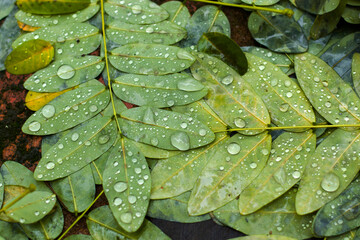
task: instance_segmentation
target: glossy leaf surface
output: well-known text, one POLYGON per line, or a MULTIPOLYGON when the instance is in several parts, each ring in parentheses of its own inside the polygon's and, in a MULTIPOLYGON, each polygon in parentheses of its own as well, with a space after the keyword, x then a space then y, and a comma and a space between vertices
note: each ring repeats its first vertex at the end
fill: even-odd
POLYGON ((144 157, 154 159, 165 159, 176 155, 181 153, 181 151, 171 150, 167 150, 158 148, 152 145, 144 144, 143 143, 134 141, 129 139, 129 141, 133 141, 131 142, 136 145, 136 146, 139 150, 144 156, 144 157))
POLYGON ((132 24, 150 24, 160 22, 168 18, 169 15, 166 10, 162 8, 153 2, 149 0, 107 0, 104 5, 105 10, 107 14, 124 22, 132 24))
POLYGON ((353 84, 354 82, 354 88, 357 94, 360 95, 360 53, 354 53, 352 61, 351 69, 353 84))
POLYGON ((218 150, 212 157, 202 171, 192 191, 188 206, 189 215, 200 215, 214 210, 224 205, 237 197, 251 182, 260 172, 266 163, 271 149, 271 136, 266 132, 255 136, 244 136, 236 134, 226 141, 222 143, 218 150))
POLYGON ((240 0, 243 2, 250 5, 262 6, 266 6, 275 4, 281 0, 240 0))
POLYGON ((58 92, 50 93, 41 93, 30 91, 29 90, 25 98, 25 103, 26 107, 33 111, 37 111, 40 109, 48 103, 57 97, 68 91, 74 89, 72 88, 58 92))
POLYGON ((168 21, 169 21, 176 24, 177 25, 185 28, 185 27, 190 19, 191 16, 188 9, 187 8, 182 2, 178 1, 170 1, 162 4, 161 7, 166 10, 169 14, 169 16, 168 21))
POLYGON ((65 93, 59 96, 32 115, 23 125, 22 130, 25 133, 35 135, 46 135, 56 133, 73 127, 91 118, 97 114, 107 106, 110 99, 108 91, 106 91, 105 86, 96 80, 92 80, 75 89, 65 93))
POLYGON ((305 10, 311 13, 321 15, 325 13, 333 11, 339 5, 340 1, 341 0, 320 0, 316 1, 308 0, 293 0, 291 1, 296 3, 294 4, 301 9, 305 10))
POLYGON ((107 161, 112 150, 112 148, 111 148, 104 153, 98 158, 90 163, 90 164, 92 170, 94 181, 96 185, 102 185, 103 181, 103 174, 106 164, 107 161))
POLYGON ((52 45, 48 42, 43 40, 30 40, 23 43, 14 49, 8 56, 5 61, 5 67, 7 71, 13 74, 27 74, 32 73, 47 66, 52 60, 54 55, 54 49, 52 45))
POLYGON ((174 23, 167 21, 161 21, 163 22, 147 25, 141 25, 129 24, 122 22, 118 20, 108 21, 106 33, 110 40, 122 45, 133 43, 145 43, 152 44, 150 43, 169 45, 173 44, 181 40, 186 37, 186 31, 184 28, 180 27, 174 23))
POLYGON ((299 190, 296 199, 296 212, 301 215, 310 213, 322 207, 322 206, 336 197, 348 186, 360 169, 359 156, 358 151, 360 143, 360 131, 354 131, 350 132, 339 129, 336 129, 333 133, 328 136, 317 148, 312 156, 309 160, 307 167, 301 180, 299 190))
POLYGON ((103 176, 103 185, 107 199, 108 199, 110 208, 118 224, 128 232, 134 232, 138 230, 142 224, 149 204, 151 183, 150 174, 145 158, 133 144, 125 138, 121 138, 114 147, 109 157, 103 176))
POLYGON ((27 79, 23 86, 28 90, 38 92, 58 92, 78 85, 95 78, 101 73, 103 69, 105 64, 101 57, 95 56, 90 56, 78 57, 71 56, 65 57, 55 61, 45 68, 37 72, 27 79))
POLYGON ((33 32, 25 34, 20 37, 13 42, 12 47, 14 48, 18 46, 22 43, 29 40, 36 39, 41 39, 50 42, 54 44, 55 52, 55 59, 57 59, 64 55, 77 55, 88 54, 96 50, 100 44, 101 36, 97 28, 87 23, 70 23, 68 24, 48 27, 44 27, 37 30, 33 32))
POLYGON ((113 90, 116 95, 117 96, 124 101, 140 106, 148 106, 161 108, 180 105, 185 105, 199 100, 207 94, 208 89, 198 81, 192 78, 190 75, 182 73, 161 76, 152 76, 128 74, 120 76, 113 81, 113 90))
POLYGON ((222 223, 230 227, 249 235, 258 234, 267 234, 270 232, 274 235, 279 235, 286 236, 298 239, 304 239, 312 237, 313 235, 311 231, 311 224, 313 219, 313 215, 300 216, 295 213, 295 203, 296 189, 292 189, 284 195, 263 208, 254 213, 245 216, 240 214, 237 201, 234 200, 228 204, 214 212, 215 217, 222 223))
POLYGON ((9 15, 12 10, 13 10, 14 6, 15 0, 3 0, 2 2, 1 0, 0 7, 0 20, 9 15))
POLYGON ((248 21, 248 25, 250 32, 254 39, 271 50, 277 52, 296 53, 305 52, 308 48, 308 43, 306 37, 302 31, 300 26, 295 20, 284 15, 274 14, 269 12, 260 11, 251 13, 248 21))
POLYGON ((226 35, 221 33, 214 32, 210 32, 202 35, 198 43, 198 50, 219 58, 226 63, 232 67, 241 75, 246 74, 248 67, 247 60, 243 52, 236 42, 234 41, 226 35))
POLYGON ((185 50, 174 46, 169 46, 157 44, 129 44, 112 50, 109 59, 112 65, 119 70, 129 73, 152 75, 162 75, 179 72, 191 66, 195 60, 194 56, 185 50))
MULTIPOLYGON (((11 185, 5 185, 4 190, 4 196, 3 207, 2 209, 6 208, 10 206, 18 200, 33 190, 34 190, 34 185, 30 185, 32 189, 21 186, 11 185)), ((1 213, 0 211, 0 221, 13 222, 20 222, 17 220, 15 220, 9 217, 5 212, 6 211, 2 211, 1 213)))
POLYGON ((316 111, 332 124, 358 124, 360 120, 360 110, 357 108, 360 107, 360 101, 356 94, 348 84, 346 84, 332 68, 319 58, 311 54, 305 53, 295 57, 295 69, 298 80, 307 97, 314 107, 316 111))
MULTIPOLYGON (((249 64, 249 72, 243 78, 252 86, 257 94, 261 97, 269 111, 272 122, 279 126, 307 126, 312 125, 315 121, 315 116, 311 105, 298 85, 278 68, 271 63, 255 56, 250 54, 246 54, 249 64)), ((304 129, 290 129, 290 131, 304 131, 304 129)))
POLYGON ((360 212, 359 199, 360 183, 360 179, 357 178, 337 197, 335 199, 328 203, 318 211, 314 220, 313 227, 314 233, 318 236, 332 236, 341 234, 347 232, 360 226, 360 217, 359 219, 360 212))
POLYGON ((293 133, 285 132, 275 139, 269 160, 267 164, 261 172, 244 191, 240 194, 239 203, 239 209, 241 214, 245 215, 256 211, 280 196, 286 192, 299 181, 307 164, 309 158, 315 150, 316 144, 316 136, 310 131, 300 133, 293 133))
POLYGON ((151 200, 147 214, 147 216, 154 218, 163 219, 163 220, 179 222, 184 223, 191 223, 204 221, 210 219, 210 215, 206 214, 207 215, 195 216, 190 216, 187 210, 187 206, 190 195, 190 192, 186 192, 178 196, 166 199, 158 200, 151 200))
POLYGON ((19 225, 3 221, 0 220, 0 240, 1 238, 5 240, 7 239, 26 240, 28 239, 26 235, 23 232, 19 225))
POLYGON ((17 0, 17 4, 19 8, 25 12, 36 14, 63 14, 75 12, 79 10, 83 9, 89 5, 90 4, 90 0, 50 0, 46 1, 30 0, 17 0))
MULTIPOLYGON (((192 65, 191 70, 194 78, 200 81, 209 88, 209 92, 206 98, 207 103, 219 116, 226 123, 232 128, 265 128, 270 122, 270 118, 264 103, 247 82, 234 70, 220 60, 204 53, 195 54, 197 61, 192 65)), ((246 134, 256 134, 263 131, 261 130, 246 130, 240 132, 246 134)))
POLYGON ((342 14, 342 18, 347 22, 353 24, 360 24, 360 18, 359 14, 360 10, 359 7, 351 7, 347 6, 343 12, 342 14))
POLYGON ((76 172, 71 174, 64 178, 56 180, 50 183, 52 188, 57 195, 59 199, 69 212, 79 213, 82 212, 91 204, 95 197, 95 184, 94 179, 90 165, 88 165, 76 172))

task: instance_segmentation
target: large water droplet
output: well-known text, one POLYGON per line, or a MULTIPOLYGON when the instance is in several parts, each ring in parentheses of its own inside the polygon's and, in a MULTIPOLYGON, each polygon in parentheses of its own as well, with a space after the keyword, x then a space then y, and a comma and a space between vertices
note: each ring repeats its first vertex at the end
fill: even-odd
POLYGON ((98 140, 99 144, 103 144, 107 143, 110 139, 110 136, 108 135, 103 135, 101 136, 100 136, 98 140))
POLYGON ((73 133, 71 137, 72 142, 73 141, 77 141, 79 137, 79 134, 77 133, 73 133))
POLYGON ((227 75, 229 76, 224 77, 221 82, 226 85, 228 85, 232 83, 234 79, 235 78, 231 75, 227 75))
POLYGON ((126 223, 130 223, 132 220, 132 214, 130 213, 124 213, 122 214, 121 214, 120 218, 122 222, 126 223))
POLYGON ((191 92, 194 91, 198 91, 204 88, 204 85, 203 85, 198 81, 191 78, 188 78, 190 79, 180 80, 177 85, 178 89, 185 91, 191 92))
POLYGON ((339 177, 333 173, 328 173, 324 178, 321 183, 321 187, 326 191, 328 192, 332 192, 336 191, 339 187, 340 183, 339 177))
POLYGON ((257 164, 255 163, 251 163, 250 166, 250 168, 255 169, 257 166, 257 164))
POLYGON ((242 119, 240 118, 236 118, 234 121, 235 125, 240 128, 244 128, 246 126, 246 122, 242 119))
POLYGON ((179 132, 174 134, 171 136, 171 144, 176 148, 182 151, 188 150, 190 147, 190 142, 189 138, 187 134, 183 132, 179 132))
POLYGON ((208 132, 204 129, 200 129, 199 132, 200 137, 201 136, 205 136, 207 133, 208 132))
POLYGON ((299 171, 294 171, 292 174, 293 178, 297 179, 300 178, 301 174, 299 171))
POLYGON ((289 104, 288 103, 284 103, 282 104, 281 104, 279 108, 281 112, 285 112, 288 111, 289 107, 289 104))
POLYGON ((55 107, 52 105, 48 104, 43 107, 41 112, 44 117, 46 118, 50 118, 54 116, 55 114, 55 107))
POLYGON ((31 123, 30 123, 28 128, 29 128, 30 131, 35 132, 40 130, 41 126, 41 124, 39 122, 35 121, 31 123))
POLYGON ((127 186, 128 188, 127 183, 123 182, 117 182, 116 184, 115 182, 114 189, 115 191, 121 193, 119 192, 124 192, 127 188, 127 186))
POLYGON ((129 197, 128 195, 128 200, 130 204, 134 204, 136 202, 137 198, 134 196, 130 195, 129 197))
POLYGON ((344 112, 348 110, 348 108, 347 104, 343 103, 342 103, 340 104, 339 105, 339 110, 342 112, 344 112))
POLYGON ((135 14, 140 14, 142 11, 142 7, 139 5, 134 5, 132 8, 132 13, 135 14))
POLYGON ((286 174, 283 168, 280 168, 274 175, 274 179, 280 184, 282 185, 285 184, 286 180, 286 174))
POLYGON ((236 143, 230 143, 227 148, 228 153, 232 155, 235 155, 239 153, 241 148, 240 149, 240 145, 236 143))
POLYGON ((113 202, 115 206, 119 206, 122 202, 122 199, 117 197, 118 198, 115 198, 113 202))
POLYGON ((66 79, 64 80, 72 78, 75 74, 75 72, 74 68, 68 65, 63 65, 61 66, 60 66, 57 72, 57 75, 62 79, 66 79))
POLYGON ((193 55, 192 55, 188 52, 184 50, 179 50, 177 54, 177 57, 180 59, 193 61, 194 59, 193 55))
POLYGON ((147 29, 146 27, 146 33, 150 33, 149 34, 154 32, 154 29, 152 27, 148 27, 147 29))
POLYGON ((55 163, 53 162, 49 162, 46 164, 46 168, 50 170, 50 169, 54 169, 55 165, 55 163))
POLYGON ((91 105, 89 108, 90 112, 96 112, 98 109, 99 108, 95 105, 91 105))

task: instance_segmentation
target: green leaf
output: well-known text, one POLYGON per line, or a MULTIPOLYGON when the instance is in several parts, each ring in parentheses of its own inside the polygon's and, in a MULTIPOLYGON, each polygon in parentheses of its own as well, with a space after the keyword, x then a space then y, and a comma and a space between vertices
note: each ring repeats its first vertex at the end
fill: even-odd
POLYGON ((318 236, 333 236, 341 234, 347 232, 360 226, 360 220, 359 216, 360 212, 359 201, 360 182, 360 178, 357 178, 337 197, 333 200, 329 202, 320 209, 317 213, 314 220, 313 225, 313 229, 314 233, 318 236))
POLYGON ((79 10, 81 10, 85 8, 90 4, 90 0, 50 0, 46 1, 30 0, 17 0, 17 4, 20 9, 25 12, 36 14, 63 14, 75 12, 79 10))
POLYGON ((0 210, 1 208, 3 203, 4 195, 4 188, 5 186, 4 181, 0 170, 0 210))
POLYGON ((3 221, 0 220, 0 239, 5 239, 3 240, 9 239, 24 240, 28 240, 27 236, 23 233, 22 229, 20 228, 18 224, 10 223, 3 221))
POLYGON ((301 180, 299 190, 296 199, 296 212, 301 215, 310 213, 322 207, 322 206, 336 197, 347 187, 358 172, 360 168, 360 165, 357 151, 360 146, 360 131, 354 131, 350 132, 339 129, 337 129, 331 134, 319 145, 310 159, 301 180))
POLYGON ((351 68, 352 78, 354 84, 354 88, 357 94, 360 95, 360 53, 354 53, 353 55, 351 68))
POLYGON ((221 9, 215 6, 211 5, 206 5, 196 10, 196 11, 192 16, 190 20, 186 26, 186 29, 188 34, 187 38, 180 43, 180 47, 188 47, 194 45, 196 45, 203 34, 209 32, 217 32, 222 33, 229 37, 231 33, 230 29, 230 25, 229 21, 226 16, 221 9))
POLYGON ((15 0, 4 0, 0 2, 0 20, 9 15, 14 8, 15 4, 14 6, 15 0))
MULTIPOLYGON (((232 128, 265 128, 270 122, 270 118, 264 103, 247 82, 234 70, 219 59, 203 53, 195 54, 197 61, 192 65, 191 70, 194 78, 200 81, 209 88, 209 92, 205 99, 207 103, 219 116, 227 124, 232 128)), ((246 134, 256 134, 264 130, 246 130, 240 132, 246 134)))
POLYGON ((336 27, 341 18, 346 6, 346 1, 340 1, 340 2, 336 9, 328 13, 326 13, 322 15, 318 15, 315 20, 310 32, 311 37, 314 39, 318 39, 327 35, 333 31, 336 27))
POLYGON ((300 180, 309 158, 315 150, 316 144, 316 136, 310 131, 301 133, 295 133, 285 132, 275 139, 269 160, 267 164, 261 172, 240 195, 239 202, 239 210, 242 215, 246 215, 254 212, 284 194, 300 180))
POLYGON ((351 75, 351 63, 353 54, 360 51, 360 32, 356 32, 348 35, 344 37, 334 44, 329 48, 321 55, 321 59, 331 66, 340 76, 344 80, 352 86, 351 75))
POLYGON ((87 56, 79 57, 69 56, 65 56, 65 57, 55 61, 50 65, 44 69, 37 72, 27 79, 23 86, 28 90, 38 92, 56 92, 73 87, 95 78, 101 73, 103 69, 105 64, 102 58, 97 56, 87 56))
POLYGON ((4 181, 4 185, 13 185, 20 186, 28 188, 31 184, 35 185, 37 191, 46 191, 51 193, 51 191, 43 182, 39 182, 34 179, 34 175, 33 172, 21 164, 14 161, 7 161, 2 164, 1 169, 1 173, 3 177, 4 181))
POLYGON ((96 185, 102 185, 103 181, 103 174, 106 164, 107 161, 112 150, 112 147, 104 153, 98 158, 90 163, 90 164, 92 170, 94 181, 96 185))
POLYGON ((196 182, 191 194, 188 205, 188 210, 190 215, 200 215, 214 210, 224 205, 237 197, 252 181, 258 175, 265 165, 269 156, 271 148, 271 136, 266 132, 255 136, 245 136, 236 134, 226 141, 221 144, 218 149, 201 172, 200 176, 196 182))
POLYGON ((184 28, 180 27, 174 23, 167 21, 162 21, 162 22, 149 25, 142 25, 128 24, 121 21, 114 19, 116 20, 109 21, 107 24, 106 34, 110 40, 122 45, 133 43, 147 43, 149 44, 154 43, 159 44, 170 45, 180 41, 181 40, 186 37, 186 31, 184 28))
POLYGON ((294 240, 298 238, 292 238, 284 236, 278 235, 252 235, 250 236, 241 237, 228 239, 231 240, 294 240))
POLYGON ((121 138, 116 144, 110 155, 109 159, 106 165, 103 176, 103 187, 112 212, 118 224, 128 232, 134 232, 138 230, 142 224, 149 204, 151 183, 150 176, 150 172, 145 158, 133 144, 125 138, 121 138))
POLYGON ((128 140, 132 142, 146 158, 159 159, 165 159, 176 155, 181 153, 181 151, 169 150, 162 149, 155 147, 151 145, 145 144, 128 139, 128 140))
POLYGON ((107 0, 104 5, 105 10, 107 14, 124 22, 132 24, 150 24, 160 22, 170 17, 166 10, 162 8, 155 3, 149 0, 107 0))
POLYGON ((308 53, 300 54, 295 56, 295 69, 298 80, 302 89, 304 90, 305 94, 318 113, 323 116, 326 120, 332 124, 359 124, 360 118, 360 110, 357 108, 360 107, 360 101, 356 94, 349 85, 344 82, 334 70, 318 57, 308 53))
POLYGON ((185 105, 201 99, 207 94, 208 89, 198 81, 194 79, 189 75, 184 73, 177 73, 175 74, 160 76, 151 76, 127 74, 121 76, 115 79, 112 84, 114 93, 122 100, 139 106, 149 106, 161 108, 180 105, 185 105))
POLYGON ((348 5, 353 6, 360 6, 360 1, 358 0, 348 0, 347 3, 348 5))
POLYGON ((209 214, 198 216, 190 216, 187 210, 187 206, 190 195, 190 192, 185 192, 178 196, 166 199, 158 200, 151 200, 147 214, 148 217, 162 219, 164 220, 185 223, 190 223, 199 222, 207 220, 211 218, 209 214))
POLYGON ((59 203, 56 203, 52 213, 51 211, 47 216, 35 223, 31 224, 21 224, 21 226, 27 235, 30 239, 40 239, 38 240, 55 239, 59 236, 63 229, 64 223, 64 218, 63 213, 61 207, 59 203))
POLYGON ((152 75, 162 75, 179 72, 191 66, 196 59, 189 52, 174 46, 169 46, 157 44, 129 44, 115 49, 111 51, 111 55, 109 57, 110 63, 119 70, 129 73, 152 75))
POLYGON ((94 179, 90 165, 88 165, 83 168, 76 172, 75 172, 64 178, 53 181, 50 184, 52 188, 61 202, 66 208, 70 212, 72 212, 76 214, 84 211, 93 201, 95 197, 95 184, 94 179))
POLYGON ((190 13, 188 9, 182 2, 178 1, 170 1, 162 4, 161 7, 166 10, 169 14, 168 20, 173 23, 174 23, 179 26, 185 28, 191 17, 190 13))
POLYGON ((127 110, 121 113, 121 119, 119 119, 121 125, 122 133, 127 137, 134 140, 168 150, 180 150, 182 151, 203 146, 213 141, 215 137, 214 133, 205 125, 197 120, 184 114, 148 107, 139 107, 127 110))
POLYGON ((79 170, 91 162, 99 157, 110 148, 115 141, 117 136, 116 125, 115 121, 111 119, 111 117, 99 114, 89 121, 73 129, 63 137, 43 155, 35 170, 35 178, 42 181, 52 180, 65 177, 79 170))
POLYGON ((97 28, 87 23, 69 23, 69 24, 47 27, 43 27, 31 33, 24 34, 13 42, 12 47, 15 48, 24 42, 29 40, 36 39, 41 39, 50 42, 54 45, 55 51, 55 60, 64 55, 75 55, 79 56, 84 54, 88 54, 94 51, 99 47, 101 40, 101 36, 97 28))
MULTIPOLYGON (((273 123, 279 126, 307 126, 312 125, 315 121, 315 116, 311 105, 300 88, 295 81, 294 81, 285 74, 277 67, 271 63, 256 56, 246 53, 249 65, 249 72, 243 78, 252 86, 257 94, 261 97, 270 113, 271 119, 273 123), (254 81, 255 78, 258 81, 254 81)), ((291 131, 303 131, 306 129, 288 129, 291 131)))
POLYGON ((250 5, 263 6, 267 6, 275 4, 281 0, 240 0, 243 2, 250 5))
POLYGON ((75 235, 71 235, 65 238, 64 240, 93 240, 93 239, 90 235, 78 234, 73 234, 75 235))
POLYGON ((54 54, 54 49, 50 42, 38 39, 40 40, 30 40, 23 43, 15 48, 8 56, 5 61, 5 67, 8 72, 19 75, 32 73, 47 66, 52 61, 54 54))
POLYGON ((48 192, 40 191, 35 191, 30 193, 29 193, 11 206, 5 210, 5 214, 9 217, 20 223, 29 224, 39 221, 41 219, 51 211, 54 206, 56 202, 56 195, 48 192))
POLYGON ((348 232, 337 236, 329 237, 325 238, 328 240, 358 240, 358 237, 360 236, 356 236, 357 231, 356 230, 358 229, 354 229, 354 230, 348 232))
POLYGON ((40 27, 55 26, 59 24, 67 24, 77 22, 85 22, 91 18, 99 11, 100 7, 96 0, 90 0, 90 5, 84 9, 79 11, 74 14, 49 15, 42 15, 30 14, 23 11, 18 11, 15 16, 17 20, 25 24, 35 27, 40 27))
MULTIPOLYGON (((4 198, 2 211, 4 208, 9 206, 15 202, 20 199, 31 191, 30 189, 22 186, 10 185, 5 185, 4 190, 4 198)), ((6 215, 7 214, 3 211, 1 212, 0 213, 0 221, 13 222, 19 222, 15 220, 6 215)), ((31 185, 32 188, 35 185, 31 185)))
POLYGON ((296 189, 292 189, 286 193, 286 194, 254 213, 244 216, 239 213, 238 202, 234 200, 228 204, 214 212, 215 217, 222 223, 238 231, 240 231, 248 235, 259 234, 267 234, 272 233, 272 235, 280 235, 290 237, 297 239, 304 239, 312 237, 313 235, 311 231, 311 224, 314 216, 312 215, 301 216, 296 214, 295 209, 295 203, 296 189))
POLYGON ((347 22, 353 24, 360 24, 360 15, 359 17, 360 12, 360 8, 358 7, 351 7, 347 6, 344 11, 342 15, 342 18, 347 22))
POLYGON ((208 33, 204 33, 200 39, 198 43, 198 50, 219 58, 220 59, 232 67, 241 75, 246 74, 248 67, 247 60, 243 52, 236 42, 224 34, 215 32, 208 33))
POLYGON ((86 222, 91 235, 95 240, 112 239, 122 239, 124 236, 128 239, 136 239, 145 240, 149 239, 164 240, 171 240, 162 231, 149 221, 145 219, 143 224, 140 229, 135 232, 131 233, 127 232, 118 225, 115 218, 114 218, 108 205, 94 209, 89 214, 86 222))
POLYGON ((290 0, 290 2, 291 2, 297 7, 313 14, 321 15, 332 11, 338 6, 341 0, 319 0, 315 1, 311 0, 290 0))
MULTIPOLYGON (((292 18, 279 14, 274 14, 270 12, 259 11, 255 12, 252 12, 249 18, 248 23, 248 27, 252 36, 255 40, 261 44, 266 46, 271 50, 276 52, 295 53, 303 52, 307 51, 308 47, 308 43, 306 37, 298 23, 292 18)), ((283 9, 281 6, 276 8, 283 9)))
POLYGON ((109 93, 105 88, 105 86, 96 80, 92 80, 79 86, 79 88, 69 91, 59 96, 46 105, 29 117, 22 127, 22 131, 25 133, 35 135, 48 135, 69 129, 93 117, 101 111, 108 105, 110 98, 109 93))

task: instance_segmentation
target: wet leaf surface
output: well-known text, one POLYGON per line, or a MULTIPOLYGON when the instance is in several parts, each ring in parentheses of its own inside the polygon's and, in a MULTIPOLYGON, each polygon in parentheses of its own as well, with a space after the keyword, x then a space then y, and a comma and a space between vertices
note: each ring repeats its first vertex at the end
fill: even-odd
POLYGON ((37 111, 47 104, 48 103, 57 97, 68 91, 74 89, 72 88, 58 92, 50 93, 41 93, 30 91, 27 94, 25 99, 25 103, 26 107, 33 111, 37 111))
POLYGON ((0 237, 1 237, 6 240, 7 239, 28 240, 26 239, 28 239, 26 235, 24 234, 22 230, 19 226, 18 224, 10 223, 3 221, 0 220, 0 237))
POLYGON ((316 14, 322 15, 322 14, 333 11, 339 4, 340 2, 340 0, 322 0, 318 1, 304 0, 291 0, 291 2, 295 2, 295 5, 301 9, 302 9, 311 13, 316 14))
POLYGON ((1 0, 0 7, 0 20, 9 15, 10 13, 13 9, 15 5, 14 6, 15 0, 3 0, 2 2, 1 0))
POLYGON ((89 5, 90 4, 90 0, 63 0, 59 1, 55 0, 46 1, 28 0, 17 0, 17 6, 22 10, 29 13, 38 14, 62 14, 75 12, 79 10, 83 9, 89 5))
POLYGON ((353 7, 347 6, 343 12, 342 14, 342 18, 347 22, 353 24, 360 24, 360 17, 359 15, 360 11, 359 7, 353 7))
POLYGON ((354 53, 352 61, 351 69, 353 84, 354 82, 354 88, 359 97, 360 93, 360 53, 354 53))
POLYGON ((170 1, 162 4, 161 7, 166 10, 169 14, 168 20, 173 23, 184 28, 187 24, 191 17, 191 16, 188 9, 182 2, 178 1, 170 1))

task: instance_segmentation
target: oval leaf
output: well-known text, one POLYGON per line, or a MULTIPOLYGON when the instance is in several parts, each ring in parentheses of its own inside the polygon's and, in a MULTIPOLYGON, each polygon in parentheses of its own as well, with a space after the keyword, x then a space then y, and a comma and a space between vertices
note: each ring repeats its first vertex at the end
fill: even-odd
POLYGON ((354 84, 354 88, 359 97, 360 93, 360 53, 354 53, 352 60, 351 73, 352 71, 352 79, 354 84))
POLYGON ((9 239, 24 240, 28 240, 27 236, 23 233, 22 229, 20 228, 18 224, 10 223, 3 221, 0 220, 0 239, 5 239, 3 240, 9 239))
POLYGON ((152 145, 161 148, 171 150, 180 150, 182 151, 203 146, 213 141, 215 137, 214 133, 205 125, 197 120, 184 114, 148 107, 140 107, 127 110, 121 113, 121 117, 120 121, 122 132, 125 136, 136 141, 152 145))
POLYGON ((308 0, 291 0, 291 2, 294 2, 295 6, 299 8, 314 14, 321 15, 325 13, 333 11, 339 4, 340 2, 340 0, 320 0, 316 1, 308 0))
POLYGON ((9 55, 6 59, 5 64, 7 71, 13 74, 27 74, 32 73, 47 66, 52 60, 54 55, 54 49, 52 45, 48 42, 43 40, 37 39, 39 40, 30 40, 23 43, 14 49, 9 55))
POLYGON ((356 152, 360 147, 360 131, 349 132, 337 128, 333 133, 328 136, 317 148, 312 156, 309 160, 307 167, 301 180, 299 190, 296 197, 296 212, 301 215, 310 213, 322 207, 322 206, 336 197, 348 186, 358 172, 360 168, 359 154, 356 152))
POLYGON ((178 1, 170 1, 162 4, 161 7, 166 10, 169 14, 168 20, 173 23, 174 23, 179 26, 185 28, 185 27, 190 19, 191 16, 189 11, 188 9, 182 2, 178 1))
POLYGON ((151 183, 149 170, 145 158, 133 144, 122 137, 117 143, 111 153, 104 172, 103 177, 104 180, 103 185, 111 210, 118 224, 128 232, 134 232, 138 230, 142 224, 149 204, 151 183))
POLYGON ((106 33, 109 39, 114 42, 123 45, 133 43, 152 43, 170 45, 180 41, 181 40, 186 37, 186 30, 171 22, 167 21, 162 21, 162 22, 149 25, 141 25, 129 24, 122 22, 118 20, 114 20, 107 23, 108 26, 106 30, 106 33))
POLYGON ((271 147, 271 136, 267 132, 254 136, 244 136, 236 134, 222 144, 209 161, 202 171, 192 191, 188 206, 189 215, 200 215, 214 210, 224 205, 237 197, 251 182, 260 172, 265 165, 270 153, 271 147))
POLYGON ((281 0, 240 0, 243 2, 250 5, 265 6, 273 5, 274 4, 280 1, 281 0))
POLYGON ((128 139, 128 140, 132 142, 147 159, 148 161, 148 158, 155 159, 165 159, 176 155, 181 153, 181 151, 176 151, 174 150, 172 151, 158 148, 151 145, 145 144, 128 139))
POLYGON ((359 15, 360 11, 359 7, 351 7, 347 6, 342 14, 342 18, 347 22, 353 24, 360 24, 360 17, 359 15))
POLYGON ((161 108, 180 105, 185 105, 196 101, 207 95, 208 89, 198 81, 187 74, 176 73, 176 74, 161 76, 149 76, 128 74, 120 76, 113 81, 113 89, 116 96, 126 102, 141 106, 149 106, 161 108))
POLYGON ((30 0, 17 0, 16 2, 19 8, 25 12, 36 14, 63 14, 75 12, 79 10, 83 9, 89 5, 90 4, 90 0, 50 0, 46 1, 30 0))
POLYGON ((119 70, 129 73, 152 75, 163 75, 171 73, 179 72, 191 66, 195 60, 194 56, 182 49, 174 46, 170 46, 155 44, 129 44, 112 50, 109 59, 112 65, 119 70))

